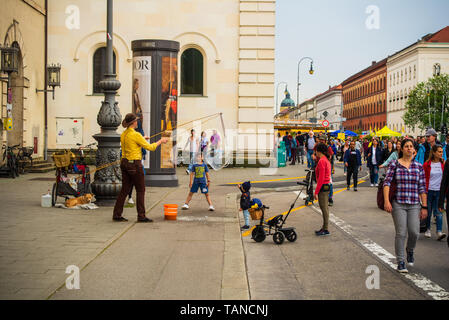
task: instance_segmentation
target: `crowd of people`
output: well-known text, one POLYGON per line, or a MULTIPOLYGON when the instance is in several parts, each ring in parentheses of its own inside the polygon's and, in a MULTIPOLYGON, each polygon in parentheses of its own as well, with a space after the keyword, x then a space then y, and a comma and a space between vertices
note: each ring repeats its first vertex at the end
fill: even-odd
MULTIPOLYGON (((391 137, 381 139, 377 137, 362 138, 356 137, 343 140, 320 134, 317 139, 312 131, 304 133, 287 133, 282 137, 278 135, 278 143, 284 141, 287 153, 286 161, 291 165, 306 163, 308 168, 314 168, 317 182, 315 193, 315 198, 318 202, 323 216, 323 225, 321 229, 315 232, 317 236, 329 235, 328 226, 329 215, 328 206, 332 204, 331 198, 332 190, 332 177, 335 161, 343 162, 344 173, 347 181, 347 190, 350 190, 350 183, 352 177, 354 190, 357 191, 358 179, 358 172, 362 170, 362 165, 366 164, 369 170, 370 186, 382 188, 379 192, 383 192, 384 210, 392 214, 396 232, 395 239, 395 249, 398 266, 397 270, 403 273, 408 272, 406 265, 413 266, 414 262, 414 251, 419 234, 421 230, 426 238, 432 238, 432 218, 434 216, 436 240, 440 241, 448 237, 443 231, 443 215, 445 202, 449 201, 449 161, 446 161, 449 155, 449 134, 441 143, 437 138, 437 132, 430 127, 424 136, 391 137), (379 187, 379 170, 384 170, 385 176, 383 184, 379 187)), ((449 221, 448 209, 446 211, 447 221, 449 221)), ((447 243, 449 247, 449 237, 447 243)))

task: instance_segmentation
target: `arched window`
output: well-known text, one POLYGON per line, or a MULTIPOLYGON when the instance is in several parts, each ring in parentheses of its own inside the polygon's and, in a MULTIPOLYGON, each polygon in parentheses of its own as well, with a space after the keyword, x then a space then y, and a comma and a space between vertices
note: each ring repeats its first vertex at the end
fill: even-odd
POLYGON ((192 48, 186 50, 182 53, 181 60, 181 94, 186 94, 203 95, 203 56, 199 50, 192 48))
MULTIPOLYGON (((93 93, 103 93, 103 90, 100 88, 99 83, 103 79, 106 72, 106 47, 99 47, 95 52, 93 56, 93 93)), ((116 56, 114 51, 113 54, 113 73, 116 74, 116 56)))
POLYGON ((433 75, 440 75, 441 73, 441 65, 438 63, 436 63, 433 67, 433 75))

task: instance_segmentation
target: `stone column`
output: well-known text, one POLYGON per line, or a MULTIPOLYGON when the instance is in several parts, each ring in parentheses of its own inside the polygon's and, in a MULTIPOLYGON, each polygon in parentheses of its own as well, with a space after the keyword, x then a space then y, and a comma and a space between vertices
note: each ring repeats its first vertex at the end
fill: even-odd
MULTIPOLYGON (((104 91, 105 99, 97 116, 97 122, 101 127, 101 132, 93 136, 98 142, 98 150, 96 156, 96 166, 98 167, 116 161, 120 159, 120 136, 116 131, 121 122, 122 118, 115 97, 117 91, 121 85, 113 71, 113 48, 112 44, 113 38, 113 0, 107 0, 107 31, 106 40, 107 44, 106 55, 106 73, 103 80, 98 84, 104 91)), ((119 164, 117 164, 95 172, 94 182, 92 184, 92 190, 95 195, 97 204, 104 206, 113 206, 116 198, 121 189, 122 183, 121 173, 119 164)))

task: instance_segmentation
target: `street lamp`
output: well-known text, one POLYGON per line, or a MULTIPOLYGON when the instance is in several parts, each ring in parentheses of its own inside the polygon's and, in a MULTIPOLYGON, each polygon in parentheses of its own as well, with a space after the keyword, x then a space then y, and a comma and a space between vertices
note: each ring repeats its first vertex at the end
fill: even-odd
POLYGON ((289 85, 285 82, 279 82, 276 89, 276 98, 275 103, 276 103, 275 107, 276 113, 277 115, 280 111, 280 107, 278 112, 278 89, 280 84, 285 84, 286 86, 289 85))
POLYGON ((299 105, 299 85, 300 87, 299 78, 299 71, 300 63, 306 59, 311 60, 311 62, 309 72, 310 75, 313 75, 314 71, 313 66, 313 59, 309 57, 302 57, 298 62, 297 80, 297 105, 299 105))
POLYGON ((36 93, 39 92, 52 92, 53 100, 54 100, 55 87, 60 87, 60 76, 61 66, 60 64, 56 65, 52 64, 52 65, 47 66, 47 72, 46 76, 47 80, 47 86, 53 88, 50 90, 45 89, 41 90, 36 88, 36 93))

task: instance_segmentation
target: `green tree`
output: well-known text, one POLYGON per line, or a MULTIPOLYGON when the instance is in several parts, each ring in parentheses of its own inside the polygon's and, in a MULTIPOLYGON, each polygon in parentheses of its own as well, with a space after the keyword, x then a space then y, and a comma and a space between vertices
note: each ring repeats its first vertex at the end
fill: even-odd
POLYGON ((435 123, 435 129, 440 129, 442 113, 442 106, 443 108, 443 123, 446 123, 449 117, 448 111, 449 111, 449 74, 442 74, 440 75, 436 75, 425 82, 421 82, 410 92, 405 106, 406 110, 403 116, 404 124, 410 127, 417 127, 423 130, 429 126, 434 127, 435 123), (443 98, 444 100, 444 108, 443 105, 443 98), (430 123, 429 120, 429 114, 430 116, 430 123))

